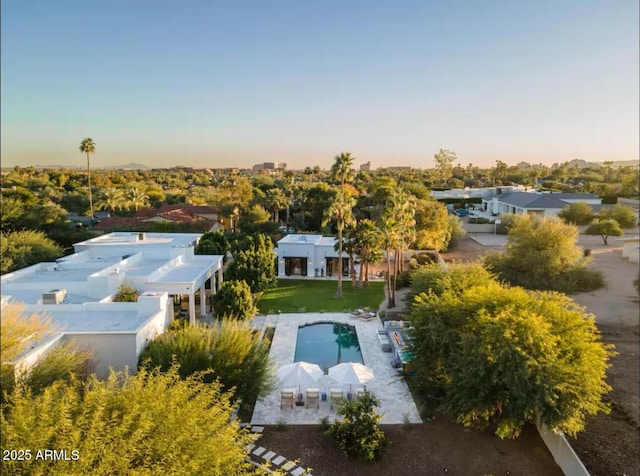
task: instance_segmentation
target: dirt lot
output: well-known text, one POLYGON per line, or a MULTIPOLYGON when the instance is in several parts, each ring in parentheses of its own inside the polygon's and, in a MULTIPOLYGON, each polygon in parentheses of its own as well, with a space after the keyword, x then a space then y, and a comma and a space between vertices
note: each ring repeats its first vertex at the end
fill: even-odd
MULTIPOLYGON (((585 248, 592 249, 593 260, 590 265, 605 272, 607 287, 591 293, 582 293, 570 296, 594 314, 604 342, 614 344, 618 353, 612 360, 607 379, 613 390, 608 396, 612 409, 609 415, 597 415, 588 419, 586 430, 570 443, 593 476, 616 475, 640 475, 638 459, 640 454, 639 410, 640 406, 639 395, 640 382, 639 377, 639 300, 631 281, 638 277, 639 266, 621 257, 621 247, 612 239, 607 247, 599 237, 580 235, 578 243, 585 248)), ((443 254, 444 260, 473 260, 493 249, 500 249, 500 246, 482 246, 466 236, 452 252, 443 254)))
POLYGON ((386 454, 380 462, 366 463, 351 460, 345 457, 331 438, 320 433, 318 426, 288 426, 282 431, 277 431, 275 427, 267 427, 258 444, 291 459, 298 458, 302 467, 311 467, 315 475, 329 476, 424 475, 501 475, 553 476, 562 474, 544 445, 535 428, 527 427, 516 441, 503 441, 489 433, 465 429, 447 418, 439 417, 429 423, 408 426, 398 425, 384 425, 383 429, 391 441, 386 454))

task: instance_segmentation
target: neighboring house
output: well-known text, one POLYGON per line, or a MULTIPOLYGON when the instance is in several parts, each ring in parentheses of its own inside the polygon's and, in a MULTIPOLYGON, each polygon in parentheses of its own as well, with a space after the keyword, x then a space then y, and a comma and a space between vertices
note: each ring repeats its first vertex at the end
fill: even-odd
POLYGON ((220 221, 219 215, 215 209, 208 206, 186 205, 169 205, 165 204, 160 207, 140 210, 132 217, 114 217, 106 218, 94 226, 95 229, 108 231, 117 228, 152 229, 155 223, 168 223, 180 226, 189 226, 197 228, 202 231, 216 231, 220 229, 224 230, 224 227, 220 221))
POLYGON ((566 206, 571 203, 582 202, 589 204, 597 211, 600 209, 601 199, 597 195, 586 193, 558 193, 536 192, 506 192, 493 197, 482 198, 482 209, 495 215, 507 213, 516 214, 537 214, 545 216, 556 216, 566 206))
MULTIPOLYGON (((278 276, 309 276, 313 277, 328 276, 337 276, 339 272, 338 252, 334 249, 337 239, 333 237, 325 237, 318 235, 289 234, 278 241, 277 250, 278 276)), ((349 257, 343 250, 343 276, 349 276, 349 257)))
POLYGON ((528 187, 520 185, 511 185, 507 186, 499 186, 474 188, 468 187, 458 189, 454 188, 452 189, 432 191, 430 195, 437 200, 448 199, 457 199, 484 198, 496 196, 505 193, 519 191, 526 192, 532 187, 528 187))
MULTIPOLYGON (((174 317, 174 302, 186 297, 190 322, 196 322, 196 294, 200 300, 200 315, 205 317, 207 308, 206 283, 210 282, 211 294, 222 285, 222 256, 194 255, 194 248, 201 234, 139 233, 120 232, 104 235, 74 245, 75 253, 52 262, 37 264, 2 276, 2 307, 12 304, 22 304, 26 316, 35 313, 48 315, 61 332, 63 340, 72 339, 96 353, 98 374, 104 375, 110 365, 118 370, 128 366, 132 369, 137 368, 137 359, 149 340, 166 329, 174 317), (135 303, 113 302, 113 297, 123 282, 129 282, 142 293, 135 303)), ((36 352, 39 345, 29 351, 36 352)))

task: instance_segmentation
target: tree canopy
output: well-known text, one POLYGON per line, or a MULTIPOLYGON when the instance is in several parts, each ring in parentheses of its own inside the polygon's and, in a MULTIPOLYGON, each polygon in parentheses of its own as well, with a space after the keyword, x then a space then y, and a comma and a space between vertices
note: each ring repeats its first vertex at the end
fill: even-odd
POLYGON ((602 398, 611 390, 605 379, 609 360, 614 353, 612 347, 602 343, 594 318, 565 295, 553 292, 534 292, 501 284, 493 278, 477 280, 477 264, 467 265, 452 265, 452 275, 433 267, 428 281, 433 284, 414 297, 411 314, 414 361, 417 372, 416 381, 423 399, 435 410, 453 413, 460 424, 481 428, 490 427, 502 438, 516 438, 524 424, 540 422, 555 430, 561 430, 572 436, 584 428, 585 416, 609 411, 602 398), (455 276, 462 277, 463 286, 455 276))
POLYGON ((567 292, 586 291, 596 289, 604 285, 604 278, 600 271, 586 268, 589 258, 584 256, 582 248, 577 245, 578 230, 575 226, 566 224, 556 217, 543 217, 528 215, 516 215, 509 230, 506 251, 490 253, 485 256, 485 263, 501 278, 513 284, 532 289, 553 290, 567 292))
POLYGON ((608 245, 608 236, 622 236, 624 233, 619 224, 616 220, 612 219, 601 219, 603 220, 596 219, 589 225, 585 231, 585 234, 590 235, 600 235, 605 245, 608 245))
POLYGON ((40 231, 25 230, 1 233, 0 246, 0 272, 5 273, 26 267, 40 262, 51 261, 60 257, 63 253, 62 248, 40 231))
POLYGON ((245 281, 254 293, 262 291, 275 284, 276 280, 277 272, 275 264, 275 256, 273 252, 273 244, 270 238, 264 234, 247 235, 233 245, 232 250, 233 259, 228 268, 225 276, 229 280, 245 281))
POLYGON ((558 214, 559 217, 569 224, 578 225, 587 225, 593 220, 594 214, 593 208, 585 202, 578 202, 574 203, 571 203, 564 207, 558 214))

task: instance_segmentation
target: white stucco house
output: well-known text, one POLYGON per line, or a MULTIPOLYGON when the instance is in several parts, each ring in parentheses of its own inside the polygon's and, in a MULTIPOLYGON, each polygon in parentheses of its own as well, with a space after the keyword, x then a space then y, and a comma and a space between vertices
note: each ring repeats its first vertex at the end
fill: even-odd
POLYGON ((207 302, 205 289, 208 281, 213 294, 222 282, 222 256, 196 256, 193 252, 201 234, 141 233, 118 232, 100 236, 74 245, 75 253, 52 262, 38 264, 1 276, 3 310, 12 305, 19 305, 23 315, 47 315, 59 333, 43 342, 35 343, 14 365, 18 368, 30 365, 55 344, 70 339, 95 353, 97 374, 104 377, 110 366, 119 371, 127 366, 135 370, 140 355, 149 340, 164 331, 174 318, 174 302, 179 297, 188 299, 188 311, 190 322, 196 322, 196 293, 200 299, 200 316, 206 315, 207 302), (113 297, 123 282, 130 283, 141 292, 136 303, 113 302, 113 297))
MULTIPOLYGON (((320 235, 288 234, 277 242, 277 250, 278 276, 297 276, 306 277, 337 276, 339 272, 338 251, 334 250, 337 239, 333 237, 324 237, 320 235)), ((343 262, 342 276, 349 276, 349 259, 347 254, 343 252, 342 258, 343 262)), ((357 264, 356 270, 360 269, 357 264)))
POLYGON ((583 193, 559 193, 537 192, 518 192, 517 191, 504 193, 491 197, 482 198, 482 209, 494 215, 507 213, 516 214, 537 214, 545 216, 556 216, 566 206, 571 203, 582 202, 589 204, 597 211, 600 207, 602 199, 595 194, 583 193))

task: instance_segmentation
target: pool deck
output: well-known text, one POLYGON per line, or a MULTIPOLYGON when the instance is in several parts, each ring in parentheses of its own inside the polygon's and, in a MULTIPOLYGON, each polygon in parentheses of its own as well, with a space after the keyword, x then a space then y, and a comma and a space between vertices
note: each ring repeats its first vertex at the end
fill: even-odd
MULTIPOLYGON (((404 379, 391 365, 393 353, 384 353, 379 342, 377 331, 383 328, 379 319, 364 321, 344 313, 296 313, 277 316, 276 328, 269 356, 275 369, 294 360, 298 326, 320 322, 334 322, 355 325, 364 362, 374 373, 375 378, 365 385, 379 400, 381 405, 375 410, 384 414, 380 424, 422 423, 420 416, 404 379)), ((337 417, 335 408, 331 410, 329 400, 320 401, 320 408, 306 408, 306 405, 280 408, 280 396, 281 386, 276 385, 275 390, 257 401, 251 421, 255 425, 268 425, 280 423, 295 424, 317 424, 324 417, 328 417, 331 422, 337 417)), ((327 376, 323 376, 316 386, 320 388, 321 392, 340 385, 332 384, 327 376)), ((264 319, 256 319, 253 324, 264 323, 264 319)), ((349 385, 341 386, 345 392, 349 391, 349 385)), ((266 320, 273 322, 273 315, 266 320)))

